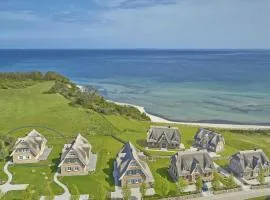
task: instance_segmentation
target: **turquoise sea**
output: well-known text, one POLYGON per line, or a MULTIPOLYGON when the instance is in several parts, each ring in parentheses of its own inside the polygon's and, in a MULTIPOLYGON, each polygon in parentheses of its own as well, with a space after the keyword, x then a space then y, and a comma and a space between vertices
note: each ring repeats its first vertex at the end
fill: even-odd
POLYGON ((144 106, 148 112, 173 120, 180 121, 212 122, 219 123, 270 124, 270 50, 0 50, 0 71, 30 71, 35 70, 46 71, 51 70, 61 72, 80 85, 95 85, 106 98, 118 101, 144 106))

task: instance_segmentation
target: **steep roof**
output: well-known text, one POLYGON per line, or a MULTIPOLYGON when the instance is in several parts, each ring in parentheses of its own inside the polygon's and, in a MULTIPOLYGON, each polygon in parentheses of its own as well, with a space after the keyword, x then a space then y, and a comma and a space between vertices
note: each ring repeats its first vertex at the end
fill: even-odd
POLYGON ((179 152, 172 156, 171 159, 171 164, 176 166, 177 170, 179 176, 184 175, 192 174, 195 170, 200 171, 198 172, 203 173, 211 171, 215 169, 214 164, 211 158, 208 153, 209 152, 203 151, 186 151, 184 152, 179 152))
POLYGON ((66 158, 78 158, 84 165, 88 165, 91 152, 91 146, 86 138, 85 138, 79 134, 78 134, 76 138, 73 142, 69 144, 65 144, 63 150, 62 148, 61 163, 58 165, 61 166, 66 158))
POLYGON ((42 145, 42 144, 47 143, 47 139, 41 134, 34 129, 28 134, 28 135, 22 138, 18 138, 15 144, 14 149, 14 150, 11 155, 13 155, 16 150, 16 149, 23 148, 29 148, 30 150, 33 154, 35 156, 41 151, 42 145))
POLYGON ((151 182, 154 180, 151 172, 147 164, 139 158, 138 153, 135 147, 129 142, 124 145, 124 146, 120 151, 117 156, 116 161, 116 166, 119 180, 121 180, 127 171, 127 170, 129 166, 132 162, 136 162, 141 168, 141 169, 146 177, 146 180, 151 182))
POLYGON ((218 133, 207 129, 201 128, 197 131, 197 132, 194 137, 195 140, 201 140, 199 141, 206 139, 207 139, 208 143, 208 145, 216 146, 219 142, 221 142, 225 143, 225 141, 222 135, 218 133))
POLYGON ((163 135, 165 135, 166 138, 169 143, 180 143, 180 133, 178 128, 176 127, 157 126, 151 126, 147 134, 147 142, 158 142, 162 136, 163 135))
POLYGON ((260 167, 264 165, 269 166, 270 166, 269 158, 266 155, 261 149, 256 149, 258 150, 252 150, 240 151, 232 156, 231 159, 234 159, 241 163, 240 164, 243 173, 246 169, 253 169, 256 167, 260 167))

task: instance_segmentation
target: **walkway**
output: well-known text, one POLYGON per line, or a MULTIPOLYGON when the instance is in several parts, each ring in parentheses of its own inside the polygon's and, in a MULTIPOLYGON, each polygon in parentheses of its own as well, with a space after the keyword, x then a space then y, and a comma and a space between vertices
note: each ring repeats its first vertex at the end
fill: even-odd
MULTIPOLYGON (((67 187, 67 186, 60 182, 57 178, 59 175, 58 173, 55 173, 53 179, 54 182, 64 190, 64 193, 60 195, 56 195, 54 198, 54 200, 67 200, 71 199, 71 195, 68 188, 67 187)), ((87 194, 82 194, 84 195, 80 195, 79 199, 82 200, 87 200, 89 199, 89 195, 87 194)), ((41 196, 40 200, 45 200, 46 198, 45 196, 41 196)))
POLYGON ((63 188, 64 192, 62 195, 55 196, 55 200, 66 200, 71 198, 71 195, 68 188, 67 187, 67 186, 60 182, 57 178, 57 176, 59 176, 58 172, 57 174, 56 172, 53 179, 54 181, 54 182, 62 188, 63 188))
POLYGON ((8 179, 6 183, 2 185, 0 185, 0 188, 1 192, 6 193, 10 191, 19 190, 25 190, 27 188, 28 184, 11 184, 13 176, 12 175, 8 170, 8 166, 14 163, 10 162, 12 161, 8 161, 5 165, 3 169, 5 174, 8 176, 8 179))

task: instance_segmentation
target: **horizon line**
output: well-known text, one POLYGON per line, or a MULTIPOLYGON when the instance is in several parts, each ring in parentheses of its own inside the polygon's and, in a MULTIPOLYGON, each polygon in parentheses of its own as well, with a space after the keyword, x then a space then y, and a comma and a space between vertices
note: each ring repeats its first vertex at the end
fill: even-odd
POLYGON ((0 50, 162 50, 182 51, 203 50, 221 50, 219 51, 226 50, 240 50, 244 51, 257 50, 262 51, 266 50, 266 51, 270 50, 270 48, 0 48, 0 50))

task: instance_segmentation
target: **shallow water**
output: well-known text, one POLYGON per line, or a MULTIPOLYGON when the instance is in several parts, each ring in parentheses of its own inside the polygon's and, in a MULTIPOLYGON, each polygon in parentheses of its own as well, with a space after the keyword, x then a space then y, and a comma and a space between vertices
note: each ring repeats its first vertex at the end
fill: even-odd
POLYGON ((53 70, 64 74, 79 84, 91 84, 97 87, 103 95, 110 99, 122 102, 137 104, 145 107, 147 111, 173 120, 184 121, 198 121, 215 122, 254 123, 270 124, 270 51, 261 50, 248 51, 238 50, 213 50, 209 51, 199 50, 186 51, 166 50, 46 50, 0 50, 0 71, 20 71, 39 70, 44 71, 53 70))

